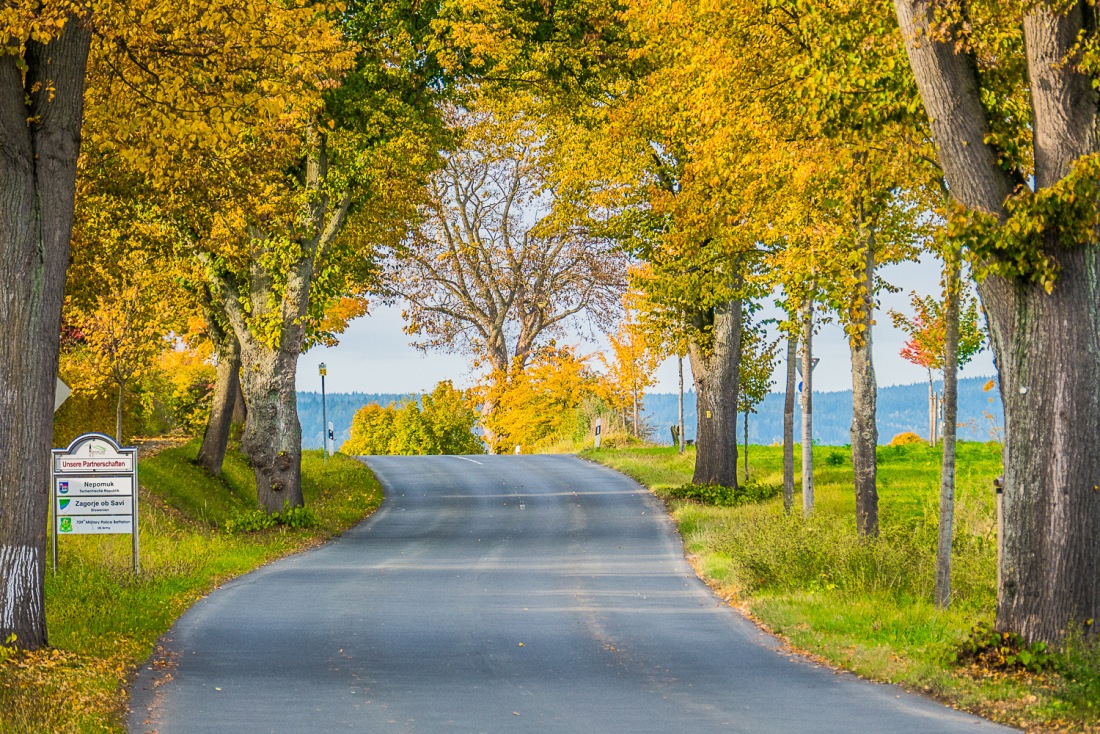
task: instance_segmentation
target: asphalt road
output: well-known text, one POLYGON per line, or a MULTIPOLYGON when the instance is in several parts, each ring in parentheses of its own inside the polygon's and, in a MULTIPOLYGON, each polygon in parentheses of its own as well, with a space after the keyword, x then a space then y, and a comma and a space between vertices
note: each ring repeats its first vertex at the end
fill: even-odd
POLYGON ((556 456, 380 457, 366 459, 387 487, 387 499, 376 515, 324 547, 275 563, 225 585, 186 612, 163 642, 163 654, 143 668, 133 687, 130 732, 592 732, 989 732, 1006 730, 887 685, 871 684, 780 652, 777 645, 711 593, 686 564, 679 538, 659 502, 627 478, 576 458, 556 456))

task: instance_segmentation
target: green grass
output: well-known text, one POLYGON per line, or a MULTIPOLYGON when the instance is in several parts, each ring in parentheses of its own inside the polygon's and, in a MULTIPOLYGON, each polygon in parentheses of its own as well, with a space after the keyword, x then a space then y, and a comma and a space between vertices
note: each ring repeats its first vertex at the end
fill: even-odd
POLYGON ((307 452, 303 460, 303 489, 308 506, 319 516, 319 527, 307 529, 276 528, 253 534, 228 534, 219 529, 234 512, 255 507, 255 487, 251 472, 240 453, 227 455, 223 479, 214 479, 193 464, 198 444, 194 442, 141 461, 139 470, 142 487, 140 522, 141 574, 131 573, 130 536, 77 536, 61 538, 58 575, 47 572, 46 593, 50 649, 33 653, 0 654, 0 732, 121 732, 125 730, 126 680, 152 651, 155 642, 188 607, 219 584, 278 557, 315 545, 337 534, 373 511, 382 500, 382 489, 364 465, 340 454, 323 463, 320 452, 307 452))
MULTIPOLYGON (((953 600, 949 610, 937 610, 932 603, 937 530, 940 451, 924 445, 879 447, 878 458, 880 538, 867 540, 856 533, 854 488, 849 448, 815 447, 815 510, 807 520, 801 514, 801 496, 796 493, 793 513, 783 513, 781 498, 733 507, 720 507, 672 498, 672 490, 690 480, 695 458, 691 448, 682 457, 672 448, 588 450, 581 455, 625 472, 664 498, 680 527, 687 553, 704 579, 765 626, 788 640, 794 647, 871 678, 902 684, 1003 722, 1027 726, 1031 730, 1100 731, 1100 650, 1077 642, 1055 658, 1056 669, 1037 674, 991 670, 980 665, 961 666, 954 655, 975 625, 994 620, 996 548, 995 499, 991 482, 1002 470, 999 444, 959 444, 953 565, 953 600)), ((749 446, 750 479, 758 484, 782 483, 782 448, 749 446)))

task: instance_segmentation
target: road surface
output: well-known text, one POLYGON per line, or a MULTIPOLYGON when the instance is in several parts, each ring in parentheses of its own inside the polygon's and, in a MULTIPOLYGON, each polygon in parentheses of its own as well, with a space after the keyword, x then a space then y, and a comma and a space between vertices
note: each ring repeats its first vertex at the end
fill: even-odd
POLYGON ((989 732, 1006 730, 887 685, 871 684, 779 652, 777 644, 713 595, 693 574, 672 523, 654 496, 617 473, 569 456, 483 456, 479 457, 373 457, 366 460, 387 488, 387 500, 370 519, 323 547, 277 562, 227 584, 187 611, 163 642, 162 656, 144 667, 133 686, 130 732, 567 732, 989 732))

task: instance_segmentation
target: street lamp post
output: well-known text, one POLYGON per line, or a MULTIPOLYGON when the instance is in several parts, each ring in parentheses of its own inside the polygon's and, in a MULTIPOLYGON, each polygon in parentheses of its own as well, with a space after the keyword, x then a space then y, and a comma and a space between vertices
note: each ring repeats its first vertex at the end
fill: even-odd
POLYGON ((322 402, 323 420, 322 432, 323 446, 323 463, 327 464, 328 448, 328 440, 327 431, 328 433, 327 409, 325 389, 325 377, 327 373, 327 369, 325 363, 319 363, 319 372, 321 379, 322 402))

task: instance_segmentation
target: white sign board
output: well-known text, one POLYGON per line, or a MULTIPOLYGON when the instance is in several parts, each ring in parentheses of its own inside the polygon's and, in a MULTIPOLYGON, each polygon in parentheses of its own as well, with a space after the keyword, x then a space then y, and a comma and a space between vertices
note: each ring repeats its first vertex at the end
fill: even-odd
POLYGON ((133 514, 133 496, 78 496, 76 497, 64 497, 58 498, 55 507, 55 513, 58 517, 82 515, 100 515, 125 514, 131 518, 133 514))
POLYGON ((86 434, 74 440, 67 449, 53 449, 53 566, 56 574, 58 557, 58 536, 63 535, 102 534, 128 534, 132 535, 133 563, 135 574, 139 569, 137 470, 137 449, 120 447, 108 437, 100 434, 86 434))
POLYGON ((62 535, 89 534, 127 534, 132 533, 133 527, 132 517, 118 515, 114 516, 74 516, 58 518, 58 532, 62 535))
POLYGON ((134 472, 134 449, 120 449, 110 438, 96 434, 87 434, 76 439, 70 446, 70 450, 54 451, 54 474, 128 474, 134 472))
POLYGON ((63 476, 55 479, 56 494, 62 497, 69 496, 104 495, 133 495, 133 476, 97 476, 91 477, 63 476))

